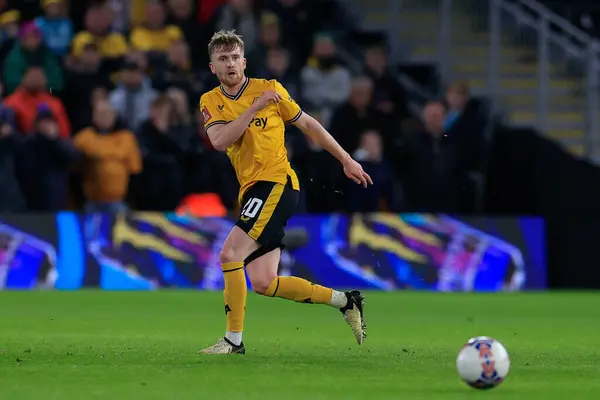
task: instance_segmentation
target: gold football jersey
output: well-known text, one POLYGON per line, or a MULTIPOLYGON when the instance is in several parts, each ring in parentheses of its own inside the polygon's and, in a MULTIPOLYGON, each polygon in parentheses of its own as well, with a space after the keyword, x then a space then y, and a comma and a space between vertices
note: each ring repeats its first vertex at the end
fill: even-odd
POLYGON ((244 112, 267 90, 274 90, 284 98, 277 104, 273 103, 269 104, 256 114, 239 140, 228 147, 225 152, 231 161, 241 188, 239 196, 240 202, 245 191, 258 181, 267 181, 286 184, 289 176, 294 190, 299 190, 298 177, 288 161, 284 135, 285 123, 291 123, 296 121, 300 118, 302 111, 298 104, 293 100, 285 88, 275 80, 255 79, 246 77, 243 85, 237 95, 231 96, 220 86, 206 93, 201 97, 200 106, 205 128, 221 124, 226 124, 235 119, 244 112))

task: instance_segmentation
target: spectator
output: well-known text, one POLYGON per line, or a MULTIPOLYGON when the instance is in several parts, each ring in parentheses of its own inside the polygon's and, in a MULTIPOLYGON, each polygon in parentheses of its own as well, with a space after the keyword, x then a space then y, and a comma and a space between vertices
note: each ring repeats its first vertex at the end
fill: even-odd
POLYGON ((204 85, 194 72, 191 61, 189 47, 182 39, 173 43, 167 54, 167 58, 166 62, 155 69, 152 80, 154 88, 159 91, 164 91, 171 87, 174 87, 183 90, 190 102, 188 107, 194 107, 204 89, 204 85))
POLYGON ((64 0, 42 0, 41 2, 43 9, 44 15, 40 16, 35 19, 35 24, 41 31, 43 40, 46 46, 57 56, 61 57, 67 54, 70 48, 71 41, 73 37, 73 28, 70 19, 65 16, 65 7, 64 0))
POLYGON ((136 27, 131 31, 130 39, 132 46, 136 49, 144 52, 157 54, 161 55, 165 54, 174 42, 183 39, 183 34, 180 28, 175 25, 165 25, 166 16, 164 6, 159 0, 147 0, 145 7, 145 20, 143 26, 136 27))
POLYGON ((92 92, 99 87, 108 88, 111 86, 111 82, 109 72, 102 62, 102 57, 95 43, 91 42, 84 47, 82 54, 70 58, 70 62, 67 63, 66 76, 67 86, 69 89, 63 96, 65 103, 74 131, 77 132, 90 124, 92 119, 92 92))
POLYGON ((109 98, 112 106, 117 111, 119 116, 132 131, 136 131, 142 122, 148 119, 150 114, 150 106, 153 101, 157 97, 157 93, 152 89, 149 78, 145 75, 140 67, 137 63, 129 61, 124 64, 121 74, 121 82, 110 94, 109 98))
POLYGON ((218 12, 215 30, 233 29, 244 38, 245 53, 250 55, 255 48, 257 41, 257 23, 253 11, 253 0, 230 0, 222 6, 218 12))
POLYGON ((59 92, 63 89, 64 84, 63 79, 62 70, 56 58, 42 42, 40 29, 31 22, 27 22, 20 28, 19 35, 19 40, 8 54, 4 64, 3 74, 6 91, 10 94, 20 85, 27 70, 32 67, 38 67, 42 68, 45 76, 48 89, 59 92))
POLYGON ((47 85, 44 71, 38 67, 32 67, 27 70, 23 79, 22 83, 16 91, 5 99, 5 105, 13 110, 15 114, 18 130, 22 133, 33 132, 38 107, 45 105, 49 108, 56 119, 58 123, 60 136, 65 138, 71 136, 71 126, 64 107, 61 101, 46 90, 47 85))
POLYGON ((3 10, 0 14, 0 36, 3 42, 8 38, 16 38, 18 34, 19 29, 21 20, 20 12, 17 10, 3 10))
POLYGON ((192 119, 188 104, 188 100, 185 92, 179 89, 173 87, 166 91, 166 97, 171 101, 170 128, 171 136, 175 142, 177 142, 180 148, 189 151, 196 147, 196 143, 200 143, 195 139, 199 139, 192 124, 192 119))
POLYGON ((143 153, 144 167, 144 172, 140 178, 140 186, 138 205, 142 210, 162 211, 175 209, 185 194, 185 171, 183 162, 184 152, 174 135, 171 123, 171 117, 173 113, 173 104, 167 96, 161 96, 154 101, 151 108, 150 119, 143 123, 138 134, 143 153))
MULTIPOLYGON (((182 90, 175 88, 171 88, 166 91, 166 96, 170 99, 172 106, 170 121, 170 125, 171 135, 173 139, 186 153, 186 163, 193 163, 194 158, 197 162, 199 158, 203 158, 206 148, 200 136, 197 132, 195 122, 190 111, 189 102, 185 94, 182 90)), ((187 169, 192 175, 198 172, 198 168, 191 167, 187 169)))
POLYGON ((365 76, 361 76, 352 80, 350 95, 348 101, 336 110, 332 119, 330 132, 334 137, 346 151, 353 152, 357 147, 359 143, 359 137, 365 130, 374 129, 385 132, 386 128, 383 115, 372 106, 373 86, 371 79, 365 76))
POLYGON ((145 16, 145 10, 146 0, 111 0, 114 1, 126 1, 129 6, 129 11, 130 11, 128 16, 130 21, 130 28, 143 24, 145 16))
POLYGON ((373 99, 372 101, 374 108, 391 120, 400 120, 409 116, 404 92, 389 69, 386 50, 383 46, 373 46, 367 50, 365 57, 365 72, 372 80, 374 84, 373 99))
POLYGON ((319 11, 320 4, 310 0, 268 0, 266 8, 275 13, 278 17, 286 47, 291 50, 292 48, 297 54, 297 61, 303 64, 307 59, 311 50, 312 42, 319 20, 319 11))
POLYGON ((203 0, 199 2, 198 9, 198 13, 199 19, 202 24, 209 24, 213 19, 222 5, 226 3, 229 0, 203 0))
POLYGON ((270 49, 278 48, 281 47, 281 39, 279 23, 277 16, 271 12, 267 12, 262 14, 260 23, 258 43, 257 44, 252 52, 248 53, 248 67, 250 76, 257 76, 260 72, 265 70, 267 61, 267 55, 270 49))
POLYGON ((360 138, 360 144, 358 148, 354 153, 353 158, 362 164, 364 171, 370 175, 373 180, 374 184, 369 186, 365 189, 355 184, 349 185, 346 190, 346 205, 348 213, 367 213, 376 212, 384 210, 388 211, 397 209, 394 197, 394 182, 388 165, 383 156, 383 145, 381 135, 376 131, 365 131, 360 138))
POLYGON ((266 68, 260 75, 267 79, 275 79, 281 83, 285 87, 292 98, 297 99, 301 101, 300 83, 296 73, 290 70, 290 56, 288 51, 283 48, 279 47, 270 49, 267 54, 266 64, 266 68))
POLYGON ((4 100, 2 100, 4 89, 3 85, 0 82, 0 118, 1 124, 10 124, 13 132, 17 132, 17 130, 14 112, 10 107, 5 104, 4 100))
POLYGON ((193 143, 192 149, 197 149, 197 153, 192 158, 196 163, 193 170, 194 172, 199 171, 200 173, 191 176, 189 193, 206 193, 213 192, 218 194, 225 205, 230 210, 239 207, 239 203, 238 196, 240 188, 233 168, 229 159, 226 154, 215 150, 204 129, 203 117, 199 107, 194 107, 193 121, 200 143, 193 143), (202 154, 198 153, 202 150, 202 154))
POLYGON ((19 11, 15 10, 9 10, 0 14, 0 60, 4 60, 14 45, 18 36, 19 29, 20 15, 19 11))
POLYGON ((122 33, 127 32, 130 30, 132 19, 132 0, 105 0, 107 1, 112 12, 112 18, 111 28, 116 31, 122 33))
MULTIPOLYGON (((480 173, 485 156, 487 115, 484 114, 484 109, 478 100, 471 98, 468 83, 461 81, 457 81, 449 86, 446 92, 446 99, 448 110, 445 122, 445 133, 458 143, 462 168, 470 173, 480 173)), ((476 204, 470 204, 477 195, 476 182, 466 181, 462 193, 463 197, 461 204, 465 211, 471 211, 476 204)))
POLYGON ((351 74, 347 69, 339 64, 336 55, 336 47, 333 41, 329 36, 323 35, 318 35, 314 44, 312 57, 301 71, 301 86, 304 102, 308 106, 313 109, 318 109, 323 115, 323 120, 326 126, 329 126, 330 120, 334 109, 346 102, 350 93, 351 79, 351 74))
POLYGON ((91 95, 91 101, 92 111, 93 111, 95 104, 100 101, 109 101, 109 94, 107 91, 105 87, 97 87, 92 90, 91 95))
POLYGON ((465 179, 466 172, 462 168, 460 157, 460 143, 456 139, 444 134, 445 109, 443 103, 435 102, 426 105, 423 114, 426 130, 408 139, 405 154, 398 155, 398 159, 403 163, 402 171, 408 208, 415 211, 424 212, 458 212, 460 205, 460 191, 465 179))
POLYGON ((447 88, 446 95, 446 100, 448 107, 448 111, 446 115, 444 127, 446 132, 457 131, 467 135, 475 132, 480 136, 484 128, 484 121, 481 114, 480 106, 477 101, 470 97, 470 90, 468 84, 463 81, 458 81, 453 83, 447 88))
POLYGON ((167 22, 170 25, 175 25, 180 28, 186 41, 190 46, 193 65, 197 68, 201 66, 205 67, 209 61, 206 49, 207 36, 203 29, 201 24, 194 14, 193 0, 168 0, 168 6, 169 10, 167 22))
POLYGON ((78 153, 70 142, 60 137, 58 123, 51 110, 44 106, 39 106, 35 120, 34 130, 25 140, 26 156, 21 160, 22 168, 20 176, 29 211, 49 211, 56 212, 66 208, 68 191, 69 172, 77 159, 78 153))
POLYGON ((93 126, 85 129, 76 135, 74 142, 75 146, 84 156, 82 165, 83 187, 86 200, 85 210, 89 213, 100 212, 116 213, 126 210, 125 200, 128 190, 130 176, 139 173, 142 169, 140 153, 136 139, 132 132, 126 129, 118 123, 117 116, 109 102, 100 100, 95 104, 93 112, 93 126))
POLYGON ((99 4, 94 4, 86 11, 85 18, 85 30, 76 34, 73 40, 72 47, 72 54, 77 57, 83 52, 85 47, 90 43, 95 43, 101 54, 106 61, 110 62, 114 69, 120 60, 128 52, 128 45, 126 39, 121 33, 115 32, 111 32, 111 11, 104 2, 99 4))
POLYGON ((475 99, 471 98, 468 84, 463 81, 458 81, 449 86, 446 93, 446 100, 448 107, 444 128, 447 135, 460 135, 464 144, 469 147, 469 151, 472 155, 477 156, 481 155, 484 144, 485 124, 488 117, 484 114, 482 104, 475 99))
POLYGON ((24 197, 18 179, 18 161, 23 158, 22 140, 14 130, 9 118, 9 113, 3 112, 0 115, 0 212, 5 213, 25 211, 26 205, 24 197))
MULTIPOLYGON (((292 164, 296 170, 299 178, 305 191, 305 208, 311 212, 320 213, 328 213, 338 211, 345 203, 344 193, 341 181, 343 173, 339 163, 326 151, 316 142, 306 135, 307 145, 308 145, 306 150, 301 146, 296 145, 292 147, 288 147, 291 151, 289 156, 292 164)), ((319 121, 320 116, 316 113, 309 113, 319 121)))
POLYGON ((210 185, 211 175, 210 160, 207 156, 207 148, 198 132, 189 108, 187 99, 184 92, 178 89, 172 88, 166 92, 167 97, 172 101, 172 112, 170 122, 170 134, 172 138, 184 152, 184 156, 183 160, 185 168, 186 182, 186 193, 198 193, 206 191, 210 185))
POLYGON ((145 52, 133 49, 130 49, 125 56, 123 60, 124 62, 118 67, 122 68, 125 63, 131 62, 137 64, 142 72, 149 74, 152 69, 149 63, 148 56, 145 52))

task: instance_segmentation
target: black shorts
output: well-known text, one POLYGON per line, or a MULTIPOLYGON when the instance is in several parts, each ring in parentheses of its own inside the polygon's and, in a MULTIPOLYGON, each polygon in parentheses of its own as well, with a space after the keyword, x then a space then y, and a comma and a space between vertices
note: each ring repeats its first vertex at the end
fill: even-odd
POLYGON ((298 206, 299 192, 293 189, 289 178, 286 185, 267 181, 257 181, 244 195, 242 201, 242 209, 236 224, 240 228, 261 245, 261 254, 279 248, 283 248, 282 241, 287 222, 295 212, 298 206))

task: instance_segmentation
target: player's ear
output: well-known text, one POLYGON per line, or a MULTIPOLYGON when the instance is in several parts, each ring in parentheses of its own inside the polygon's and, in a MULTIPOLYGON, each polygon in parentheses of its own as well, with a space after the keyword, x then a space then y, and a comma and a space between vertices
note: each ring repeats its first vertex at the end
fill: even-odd
POLYGON ((244 71, 246 69, 246 65, 247 61, 246 58, 243 58, 243 67, 244 71))
POLYGON ((209 67, 212 73, 215 74, 216 72, 215 73, 215 68, 212 62, 209 62, 209 67))

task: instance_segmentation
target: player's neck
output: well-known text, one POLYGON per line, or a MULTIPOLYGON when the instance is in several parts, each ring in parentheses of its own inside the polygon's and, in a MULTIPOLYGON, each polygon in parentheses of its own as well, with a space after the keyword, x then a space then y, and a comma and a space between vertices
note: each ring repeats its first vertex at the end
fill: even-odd
POLYGON ((222 82, 221 85, 223 89, 228 95, 232 96, 236 96, 245 83, 247 79, 248 78, 244 75, 240 81, 240 82, 235 85, 231 86, 226 85, 222 82))

